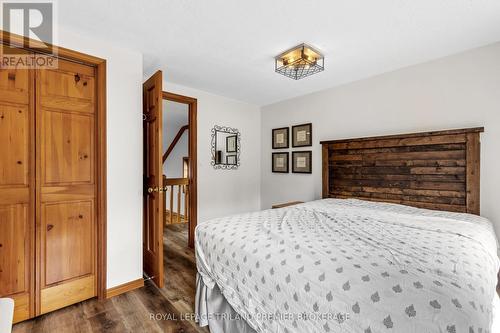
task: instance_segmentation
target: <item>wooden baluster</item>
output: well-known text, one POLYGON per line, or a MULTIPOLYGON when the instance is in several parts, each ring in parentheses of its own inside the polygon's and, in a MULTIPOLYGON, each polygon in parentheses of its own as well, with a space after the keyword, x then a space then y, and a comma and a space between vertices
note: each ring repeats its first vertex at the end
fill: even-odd
POLYGON ((164 222, 163 220, 164 225, 165 225, 169 224, 167 222, 166 210, 167 192, 167 187, 165 185, 165 181, 163 182, 164 190, 164 197, 162 205, 162 207, 164 215, 164 222))
POLYGON ((163 175, 162 178, 162 184, 164 191, 163 201, 162 203, 163 215, 164 221, 162 221, 164 225, 166 225, 168 224, 167 213, 167 189, 166 185, 167 179, 165 175, 163 175))
POLYGON ((173 192, 174 187, 172 184, 170 187, 170 215, 169 220, 171 225, 173 222, 173 206, 174 190, 173 192))
MULTIPOLYGON (((170 208, 169 212, 170 216, 166 217, 165 224, 182 223, 189 222, 189 186, 187 178, 173 178, 169 179, 165 178, 165 193, 169 188, 170 204, 170 208), (177 204, 174 203, 174 187, 177 191, 177 204), (182 200, 184 200, 184 210, 182 210, 182 200), (176 206, 176 211, 174 211, 174 206, 176 206)), ((168 199, 165 194, 165 211, 167 211, 166 207, 168 199)))
POLYGON ((181 185, 178 185, 177 188, 178 189, 177 196, 177 223, 180 223, 181 221, 181 185))
POLYGON ((188 208, 187 210, 188 204, 188 198, 187 189, 187 185, 185 185, 183 186, 184 196, 184 216, 185 222, 188 222, 188 214, 187 216, 188 208))

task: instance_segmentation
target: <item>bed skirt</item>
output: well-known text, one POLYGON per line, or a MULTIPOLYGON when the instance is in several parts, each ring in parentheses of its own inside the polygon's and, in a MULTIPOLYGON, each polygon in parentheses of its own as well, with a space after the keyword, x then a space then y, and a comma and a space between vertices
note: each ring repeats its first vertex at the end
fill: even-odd
POLYGON ((204 283, 201 275, 197 273, 196 280, 195 313, 197 322, 201 328, 208 325, 211 333, 232 333, 236 332, 241 333, 256 333, 243 318, 241 318, 228 302, 215 283, 212 289, 204 283))

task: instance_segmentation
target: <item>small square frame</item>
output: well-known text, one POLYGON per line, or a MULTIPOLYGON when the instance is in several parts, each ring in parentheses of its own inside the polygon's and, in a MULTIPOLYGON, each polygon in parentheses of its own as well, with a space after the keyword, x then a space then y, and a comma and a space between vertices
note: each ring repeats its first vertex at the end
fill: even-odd
POLYGON ((274 152, 276 153, 272 153, 272 172, 275 173, 289 173, 289 152, 274 152), (286 156, 285 159, 285 168, 281 170, 276 169, 275 162, 275 156, 277 157, 278 155, 282 155, 286 156))
POLYGON ((312 146, 312 123, 306 123, 304 124, 303 124, 292 126, 292 147, 296 148, 297 147, 305 147, 312 146), (304 143, 298 143, 297 140, 297 133, 302 127, 306 132, 306 139, 304 143))
POLYGON ((312 151, 295 151, 293 152, 292 153, 292 173, 298 173, 311 174, 312 172, 312 151), (299 157, 299 155, 306 155, 306 167, 302 168, 297 167, 297 157, 299 157))
POLYGON ((272 129, 272 149, 285 149, 289 148, 290 135, 289 134, 289 127, 281 127, 283 128, 278 128, 272 129), (275 140, 277 133, 284 131, 285 137, 286 137, 284 145, 279 145, 279 147, 275 140))

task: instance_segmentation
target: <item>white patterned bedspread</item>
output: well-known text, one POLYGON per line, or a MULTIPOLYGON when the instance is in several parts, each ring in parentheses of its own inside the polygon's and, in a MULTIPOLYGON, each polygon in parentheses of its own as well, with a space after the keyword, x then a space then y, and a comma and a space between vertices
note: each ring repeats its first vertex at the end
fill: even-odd
POLYGON ((218 285, 228 302, 258 332, 440 332, 489 332, 491 328, 492 312, 499 261, 497 254, 497 242, 491 223, 486 219, 474 215, 426 210, 397 205, 356 200, 324 199, 290 207, 213 219, 199 225, 196 230, 196 249, 198 270, 207 286, 218 285))

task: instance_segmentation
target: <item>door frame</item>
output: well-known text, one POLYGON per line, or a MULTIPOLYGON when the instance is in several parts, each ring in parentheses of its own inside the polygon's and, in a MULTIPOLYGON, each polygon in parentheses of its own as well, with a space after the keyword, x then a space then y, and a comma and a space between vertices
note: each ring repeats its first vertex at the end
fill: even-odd
POLYGON ((195 98, 169 92, 163 91, 162 98, 165 100, 171 101, 179 103, 187 104, 189 113, 188 118, 188 137, 189 177, 189 220, 188 243, 189 247, 194 248, 194 233, 197 222, 197 99, 195 98))
MULTIPOLYGON (((107 164, 106 115, 106 61, 107 60, 51 44, 49 49, 57 51, 55 55, 26 45, 44 45, 38 41, 22 36, 5 31, 0 30, 0 44, 4 44, 29 51, 35 53, 48 55, 90 66, 95 68, 96 86, 96 121, 95 125, 96 135, 96 184, 97 188, 96 199, 97 244, 97 261, 96 274, 97 278, 96 285, 97 297, 100 299, 106 299, 107 251, 107 164)), ((30 316, 33 317, 34 313, 30 316)))

